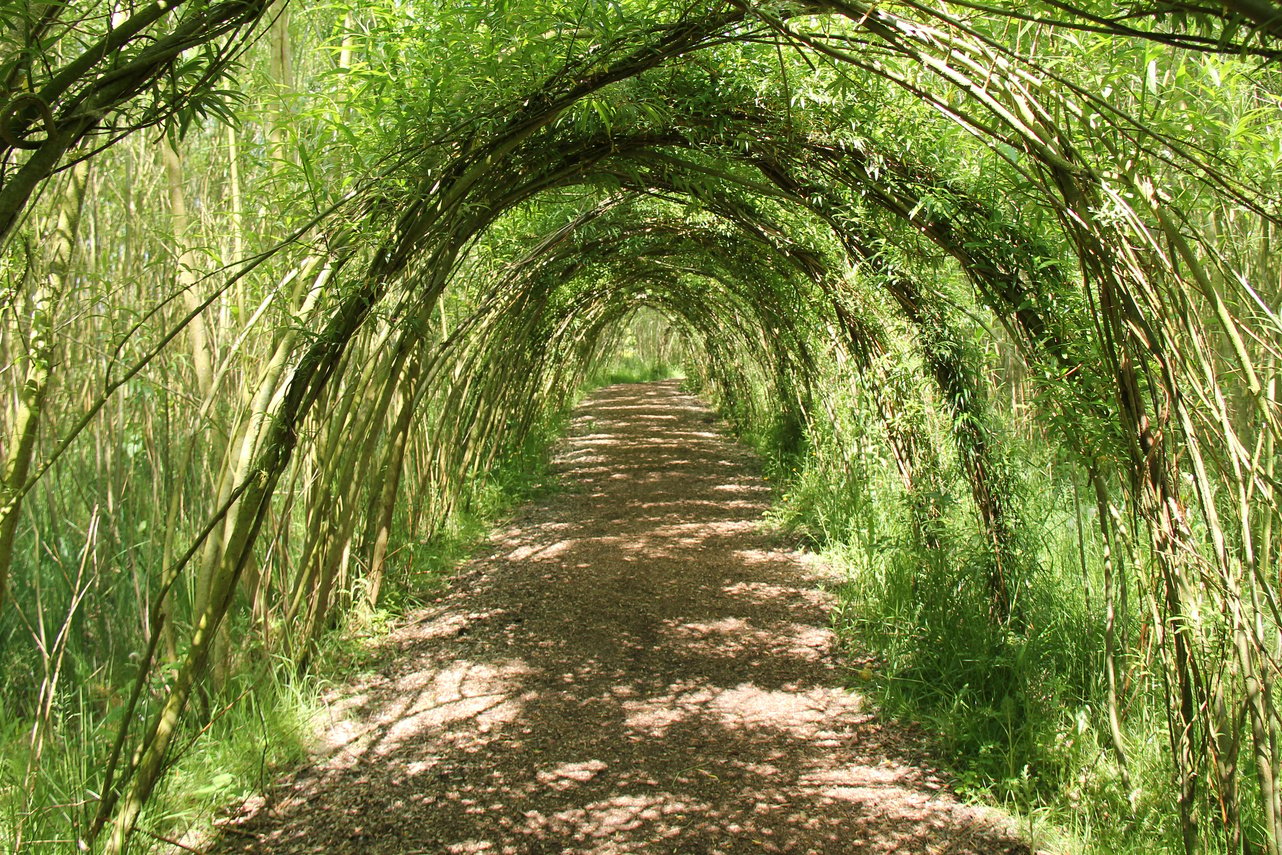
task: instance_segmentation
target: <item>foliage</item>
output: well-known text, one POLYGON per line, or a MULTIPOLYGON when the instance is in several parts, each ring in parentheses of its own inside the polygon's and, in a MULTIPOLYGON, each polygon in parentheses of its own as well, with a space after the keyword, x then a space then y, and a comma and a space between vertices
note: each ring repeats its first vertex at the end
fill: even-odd
POLYGON ((777 514, 802 539, 841 552, 853 567, 844 620, 880 664, 884 699, 943 730, 971 788, 1061 817, 1077 803, 1089 838, 1145 846, 1279 850, 1282 839, 1277 588, 1277 295, 1279 27, 1258 4, 727 2, 340 2, 318 6, 196 1, 106 10, 90 3, 20 3, 0 13, 0 376, 5 384, 0 522, 0 662, 6 841, 15 850, 42 838, 117 853, 167 828, 201 752, 248 771, 258 743, 237 742, 275 697, 291 697, 335 631, 413 602, 415 569, 446 563, 508 501, 582 384, 682 372, 760 449, 788 492, 777 514))

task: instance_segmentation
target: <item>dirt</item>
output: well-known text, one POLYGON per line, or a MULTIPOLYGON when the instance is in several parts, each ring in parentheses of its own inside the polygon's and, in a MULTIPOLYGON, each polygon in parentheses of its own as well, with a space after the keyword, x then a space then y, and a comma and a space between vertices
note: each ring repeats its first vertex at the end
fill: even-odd
POLYGON ((728 438, 707 408, 671 383, 618 385, 596 393, 578 409, 554 467, 562 488, 519 512, 458 575, 437 605, 414 615, 381 643, 378 673, 336 693, 317 759, 224 820, 217 853, 511 853, 1028 853, 1009 820, 991 810, 961 804, 929 763, 920 733, 877 717, 850 684, 859 680, 837 652, 829 618, 831 571, 786 547, 760 524, 772 493, 751 453, 728 438))

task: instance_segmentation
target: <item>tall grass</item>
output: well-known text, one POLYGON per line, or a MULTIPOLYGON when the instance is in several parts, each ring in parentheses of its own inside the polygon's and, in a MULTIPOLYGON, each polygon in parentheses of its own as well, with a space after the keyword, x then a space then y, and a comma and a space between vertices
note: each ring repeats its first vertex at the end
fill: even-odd
MULTIPOLYGON (((403 614, 438 592, 456 565, 468 555, 502 515, 530 494, 550 487, 547 471, 548 451, 565 426, 565 415, 552 412, 520 441, 503 450, 491 470, 472 479, 448 519, 429 537, 416 539, 414 522, 402 510, 387 579, 376 610, 354 590, 343 599, 350 604, 305 673, 285 657, 238 651, 236 669, 216 695, 204 698, 210 724, 185 732, 169 760, 171 769, 160 790, 147 804, 132 851, 173 850, 172 842, 198 847, 219 809, 262 791, 280 771, 305 759, 325 687, 364 665, 372 643, 403 614)), ((39 627, 23 626, 20 609, 11 609, 0 630, 0 852, 36 855, 64 855, 78 850, 96 811, 108 757, 122 716, 127 713, 127 687, 135 680, 137 652, 117 661, 103 658, 99 631, 102 621, 116 622, 119 635, 133 634, 135 651, 143 644, 137 621, 142 608, 133 585, 101 578, 105 596, 93 601, 94 612, 74 615, 56 692, 48 709, 45 744, 38 761, 31 755, 42 674, 34 668, 39 627)), ((26 568, 14 595, 17 603, 42 603, 41 613, 68 614, 74 587, 68 585, 64 569, 74 566, 84 544, 59 557, 46 547, 41 560, 26 568)), ((172 671, 162 668, 148 678, 136 714, 141 722, 148 699, 160 696, 172 671)), ((234 626, 231 638, 255 638, 249 626, 234 626)), ((28 542, 24 555, 39 555, 36 542, 28 542)), ((242 612, 231 619, 244 623, 253 617, 242 612)))
MULTIPOLYGON (((991 558, 956 461, 945 456, 932 496, 909 495, 895 471, 882 426, 868 415, 872 403, 855 393, 838 401, 832 417, 810 423, 801 454, 780 454, 771 421, 739 427, 744 438, 760 450, 780 488, 771 520, 782 532, 820 553, 844 574, 833 619, 849 663, 851 687, 872 696, 889 715, 921 723, 964 796, 1005 807, 1022 817, 1033 843, 1058 850, 1102 853, 1178 851, 1181 844, 1161 685, 1155 664, 1139 652, 1119 657, 1126 690, 1122 721, 1128 757, 1125 775, 1112 746, 1107 722, 1102 549, 1094 518, 1070 467, 1058 465, 1045 446, 1029 440, 1012 448, 1011 459, 1019 460, 1021 551, 1014 607, 1018 621, 995 623, 982 569, 991 558), (928 538, 923 536, 922 505, 934 508, 928 538)), ((1133 608, 1120 616, 1119 635, 1141 650, 1142 619, 1133 608)))
MULTIPOLYGON (((207 729, 188 733, 170 761, 172 770, 160 795, 148 806, 138 847, 186 837, 190 842, 217 807, 261 790, 277 770, 306 756, 308 725, 320 708, 317 679, 297 675, 283 662, 269 661, 236 674, 207 729)), ((39 763, 30 764, 30 718, 6 714, 0 741, 0 851, 60 855, 78 850, 96 810, 105 765, 124 705, 113 698, 105 703, 91 684, 60 694, 52 711, 53 731, 39 763)))

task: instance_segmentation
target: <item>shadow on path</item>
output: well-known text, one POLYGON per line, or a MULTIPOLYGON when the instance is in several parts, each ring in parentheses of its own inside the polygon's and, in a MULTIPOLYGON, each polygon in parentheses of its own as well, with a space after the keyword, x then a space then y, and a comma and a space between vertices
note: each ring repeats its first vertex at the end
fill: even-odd
POLYGON ((911 735, 866 713, 859 696, 845 691, 817 567, 778 547, 757 526, 770 496, 750 454, 718 433, 707 409, 669 382, 615 386, 597 393, 579 410, 556 466, 566 489, 526 509, 463 569, 440 604, 415 616, 385 641, 386 663, 378 675, 343 691, 322 758, 224 822, 218 853, 732 853, 1027 853, 1004 819, 992 812, 959 804, 925 765, 911 735))

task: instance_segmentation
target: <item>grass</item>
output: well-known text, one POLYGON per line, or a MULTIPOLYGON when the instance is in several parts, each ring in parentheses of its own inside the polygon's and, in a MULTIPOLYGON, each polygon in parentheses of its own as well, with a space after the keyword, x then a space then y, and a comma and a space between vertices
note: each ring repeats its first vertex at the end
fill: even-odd
POLYGON ((847 568, 850 580, 840 592, 838 627, 848 648, 874 660, 876 678, 867 687, 890 714, 918 721, 937 736, 940 748, 964 796, 1006 807, 1029 820, 1068 831, 1068 850, 1103 853, 1179 851, 1170 790, 1170 771, 1160 739, 1150 736, 1165 729, 1157 705, 1143 700, 1126 716, 1131 779, 1129 789, 1123 782, 1102 715, 1105 703, 1101 639, 1083 624, 1080 604, 1068 599, 1026 605, 1030 626, 1019 631, 994 626, 987 618, 983 598, 969 595, 947 562, 909 568, 920 556, 884 554, 876 565, 836 548, 836 560, 847 568))
MULTIPOLYGON (((1122 716, 1128 763, 1124 774, 1109 734, 1104 666, 1102 550, 1088 508, 1080 508, 1070 479, 1035 446, 1016 451, 1021 540, 1008 568, 1018 619, 1002 626, 992 619, 986 579, 992 555, 979 529, 966 483, 953 461, 945 458, 929 495, 907 495, 879 431, 855 401, 833 421, 811 425, 799 449, 779 450, 779 430, 768 407, 756 423, 738 419, 737 432, 760 453, 778 490, 771 523, 845 572, 833 623, 851 663, 851 686, 869 695, 890 716, 918 723, 929 733, 958 790, 965 798, 1002 807, 1021 819, 1030 842, 1053 851, 1108 855, 1182 851, 1166 728, 1163 687, 1140 655, 1119 656, 1119 669, 1130 686, 1122 716)), ((1140 615, 1123 613, 1119 632, 1137 638, 1140 615)), ((1203 822, 1207 845, 1216 845, 1214 822, 1203 822)))
MULTIPOLYGON (((490 472, 473 480, 446 523, 430 538, 415 542, 403 529, 378 608, 371 611, 357 591, 350 592, 353 606, 322 644, 307 673, 299 674, 294 663, 267 655, 245 654, 218 696, 204 699, 212 721, 199 731, 188 729, 171 757, 169 773, 146 807, 131 851, 172 850, 171 840, 190 847, 213 834, 212 821, 218 810, 261 792, 276 776, 306 759, 326 686, 344 681, 367 666, 376 642, 400 616, 437 594, 457 565, 514 505, 550 487, 547 470, 548 450, 567 424, 564 415, 553 415, 535 428, 522 442, 506 449, 490 472)), ((67 681, 55 700, 50 739, 39 762, 29 765, 32 692, 31 681, 12 678, 31 667, 16 659, 18 646, 0 644, 0 664, 7 679, 0 690, 0 852, 28 855, 65 855, 78 850, 97 805, 103 767, 123 711, 124 687, 134 678, 129 667, 67 681)), ((76 674, 89 658, 70 648, 65 671, 76 674)), ((172 675, 162 672, 153 678, 153 693, 172 675)))
MULTIPOLYGON (((918 722, 933 735, 962 795, 1006 807, 1024 820, 1030 838, 1063 852, 1110 853, 1177 851, 1178 845, 1160 686, 1142 661, 1123 660, 1122 670, 1133 683, 1124 720, 1131 780, 1124 781, 1106 729, 1101 606, 1099 546, 1077 507, 1071 485, 1032 449, 1023 450, 1021 508, 1025 534, 1016 580, 1020 622, 1005 627, 993 624, 981 583, 988 558, 960 479, 953 472, 925 501, 935 513, 929 547, 923 537, 923 497, 907 497, 873 429, 861 424, 852 405, 839 428, 813 426, 799 447, 777 450, 787 433, 776 424, 740 427, 763 453, 772 481, 781 485, 773 520, 847 572, 834 621, 853 663, 852 681, 891 715, 918 722)), ((379 608, 354 607, 321 646, 323 653, 305 676, 284 660, 250 656, 211 706, 213 724, 182 739, 169 776, 144 816, 138 850, 157 840, 207 833, 214 810, 256 794, 281 771, 302 761, 324 688, 368 666, 375 641, 403 614, 438 593, 453 569, 516 503, 548 487, 547 450, 565 428, 564 418, 552 418, 502 455, 498 467, 472 482, 447 523, 428 540, 414 541, 402 526, 379 608)), ((128 684, 129 672, 85 674, 71 651, 68 680, 56 698, 51 740, 40 762, 28 773, 29 692, 0 694, 0 850, 54 855, 74 850, 94 807, 105 757, 121 715, 120 694, 94 687, 128 684)), ((676 375, 670 367, 621 360, 593 377, 590 383, 635 382, 676 375)), ((29 667, 11 658, 0 663, 7 678, 29 667)))
MULTIPOLYGON (((911 524, 912 508, 892 484, 863 481, 865 491, 883 493, 880 503, 866 495, 850 500, 859 488, 848 479, 817 475, 813 466, 797 474, 775 513, 786 529, 800 533, 846 574, 834 620, 843 645, 857 661, 870 663, 856 683, 890 715, 918 722, 931 734, 962 796, 1001 806, 1021 817, 1033 842, 1058 850, 1097 854, 1181 850, 1165 745, 1160 690, 1155 684, 1135 693, 1125 719, 1131 781, 1126 785, 1107 731, 1102 607, 1084 597, 1074 520, 1060 508, 1041 507, 1028 516, 1041 522, 1035 555, 1026 556, 1018 597, 1020 620, 1004 626, 992 622, 983 575, 987 555, 961 501, 949 503, 934 547, 924 547, 911 524), (849 514, 847 507, 869 515, 866 526, 849 514)), ((1129 664, 1142 681, 1140 663, 1129 664)))
POLYGON ((583 391, 590 391, 607 386, 622 383, 647 382, 672 379, 684 379, 685 373, 680 368, 660 362, 652 362, 637 356, 625 355, 613 359, 590 374, 583 384, 583 391))
MULTIPOLYGON (((220 806, 259 791, 275 771, 305 758, 307 726, 319 708, 316 680, 294 676, 281 664, 269 662, 237 674, 211 724, 200 732, 189 733, 171 760, 171 770, 160 793, 150 802, 141 826, 143 834, 135 848, 146 849, 145 841, 182 837, 220 806)), ((0 732, 0 851, 56 855, 77 851, 94 813, 103 768, 122 710, 115 706, 104 713, 90 691, 81 689, 59 697, 52 719, 56 727, 39 763, 27 772, 29 722, 12 717, 0 732)))
POLYGON ((301 764, 308 756, 313 725, 323 713, 322 691, 327 676, 323 669, 300 677, 283 661, 267 665, 257 675, 244 673, 238 675, 213 723, 202 733, 190 735, 173 762, 173 767, 160 790, 148 804, 140 828, 151 841, 176 840, 198 841, 214 832, 210 821, 226 806, 239 803, 263 791, 281 771, 301 764))

